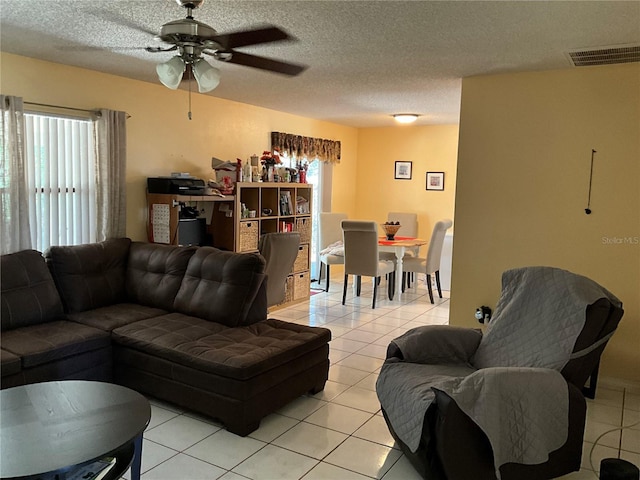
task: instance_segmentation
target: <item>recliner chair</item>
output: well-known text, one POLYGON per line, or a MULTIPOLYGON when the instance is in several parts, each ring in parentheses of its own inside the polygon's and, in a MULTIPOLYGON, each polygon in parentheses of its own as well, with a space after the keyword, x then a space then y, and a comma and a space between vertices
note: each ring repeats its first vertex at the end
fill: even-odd
POLYGON ((558 477, 580 468, 587 405, 581 391, 587 379, 597 366, 601 354, 623 315, 622 304, 615 296, 593 281, 565 270, 549 267, 526 267, 506 271, 502 278, 502 294, 486 333, 476 329, 447 326, 426 326, 413 329, 391 342, 376 387, 383 414, 392 435, 415 468, 425 479, 450 480, 534 480, 558 477))

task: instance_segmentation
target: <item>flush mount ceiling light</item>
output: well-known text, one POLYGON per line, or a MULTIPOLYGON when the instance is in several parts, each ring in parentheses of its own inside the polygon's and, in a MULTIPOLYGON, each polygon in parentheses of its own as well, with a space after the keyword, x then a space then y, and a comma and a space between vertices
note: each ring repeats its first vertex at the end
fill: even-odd
POLYGON ((403 114, 394 114, 393 116, 394 118, 398 123, 407 124, 415 122, 418 119, 419 115, 417 114, 409 114, 405 113, 403 114))

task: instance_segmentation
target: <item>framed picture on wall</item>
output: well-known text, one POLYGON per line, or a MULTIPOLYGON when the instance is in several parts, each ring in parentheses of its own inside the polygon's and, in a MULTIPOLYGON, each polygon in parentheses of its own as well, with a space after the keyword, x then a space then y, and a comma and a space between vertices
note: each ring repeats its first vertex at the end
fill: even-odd
POLYGON ((395 161, 395 179, 412 179, 412 161, 395 161))
POLYGON ((444 176, 445 176, 444 172, 426 172, 426 190, 437 190, 441 191, 444 190, 444 176))

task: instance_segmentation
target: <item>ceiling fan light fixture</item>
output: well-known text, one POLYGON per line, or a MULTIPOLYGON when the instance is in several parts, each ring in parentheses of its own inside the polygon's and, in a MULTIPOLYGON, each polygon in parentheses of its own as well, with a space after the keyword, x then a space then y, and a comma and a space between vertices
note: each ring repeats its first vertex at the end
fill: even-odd
POLYGON ((180 56, 174 56, 168 61, 157 65, 156 70, 160 82, 168 88, 175 90, 180 85, 185 69, 185 64, 180 56))
POLYGON ((403 124, 407 124, 415 122, 418 119, 419 115, 417 114, 410 114, 405 113, 401 114, 394 114, 393 116, 395 120, 399 123, 403 124))
POLYGON ((219 85, 221 76, 220 70, 212 66, 203 59, 198 59, 192 66, 192 70, 198 86, 199 92, 204 93, 211 91, 219 85))

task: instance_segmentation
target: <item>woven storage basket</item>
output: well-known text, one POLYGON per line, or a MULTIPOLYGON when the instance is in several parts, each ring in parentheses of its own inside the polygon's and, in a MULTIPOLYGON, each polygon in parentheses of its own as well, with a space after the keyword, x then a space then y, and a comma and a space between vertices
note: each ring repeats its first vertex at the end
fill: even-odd
POLYGON ((305 272, 303 273, 298 273, 293 276, 294 280, 293 296, 293 300, 297 300, 309 297, 310 289, 310 279, 309 272, 305 272))
POLYGON ((259 232, 259 226, 258 221, 253 221, 249 222, 240 222, 239 227, 239 251, 242 252, 257 250, 258 246, 259 232))
POLYGON ((299 272, 304 271, 309 269, 309 244, 300 245, 296 259, 293 268, 292 272, 299 272))
POLYGON ((311 239, 311 217, 300 218, 296 219, 296 229, 300 235, 300 243, 310 243, 311 239))
POLYGON ((293 300, 294 292, 294 278, 291 274, 286 278, 285 293, 285 298, 283 302, 281 303, 287 303, 292 301, 293 300))

